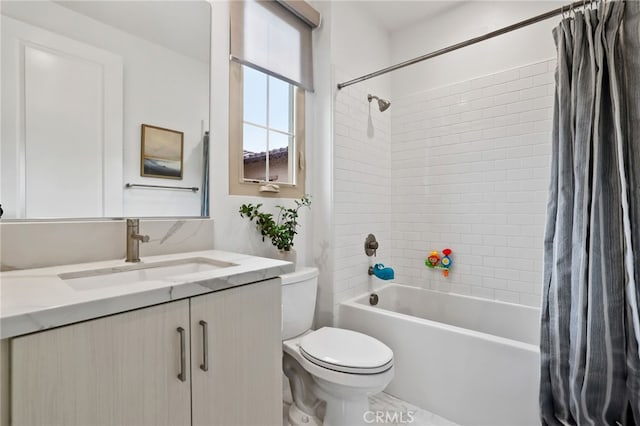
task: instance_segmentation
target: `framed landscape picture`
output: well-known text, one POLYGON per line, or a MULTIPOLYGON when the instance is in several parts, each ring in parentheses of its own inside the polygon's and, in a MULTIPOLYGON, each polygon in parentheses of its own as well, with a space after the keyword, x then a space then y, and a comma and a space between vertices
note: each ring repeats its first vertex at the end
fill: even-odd
POLYGON ((144 124, 142 124, 141 136, 141 176, 154 177, 172 179, 182 179, 183 173, 183 132, 144 124))

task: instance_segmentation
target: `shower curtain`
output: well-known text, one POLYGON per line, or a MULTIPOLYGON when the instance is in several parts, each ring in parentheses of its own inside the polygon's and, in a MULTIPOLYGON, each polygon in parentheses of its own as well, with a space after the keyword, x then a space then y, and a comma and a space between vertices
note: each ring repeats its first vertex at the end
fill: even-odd
POLYGON ((544 247, 545 252, 541 332, 541 374, 540 403, 542 423, 546 425, 640 425, 640 322, 638 310, 640 303, 640 2, 635 0, 601 3, 597 10, 578 11, 571 19, 564 19, 553 32, 558 54, 550 189, 544 247))

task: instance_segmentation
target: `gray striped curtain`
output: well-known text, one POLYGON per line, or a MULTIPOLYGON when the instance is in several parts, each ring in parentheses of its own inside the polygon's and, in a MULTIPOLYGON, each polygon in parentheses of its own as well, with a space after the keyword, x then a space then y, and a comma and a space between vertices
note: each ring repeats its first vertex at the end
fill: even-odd
POLYGON ((572 18, 563 20, 553 33, 558 53, 550 189, 546 224, 541 334, 541 376, 540 403, 542 423, 546 425, 640 425, 640 322, 638 310, 640 303, 640 3, 634 0, 603 3, 598 9, 576 13, 572 18))

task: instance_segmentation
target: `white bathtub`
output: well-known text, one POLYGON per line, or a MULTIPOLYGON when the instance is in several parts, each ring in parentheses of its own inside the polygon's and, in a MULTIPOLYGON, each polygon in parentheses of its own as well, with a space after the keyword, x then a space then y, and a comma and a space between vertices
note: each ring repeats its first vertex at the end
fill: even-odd
POLYGON ((377 338, 392 348, 394 355, 395 377, 385 391, 397 397, 462 425, 539 425, 538 397, 539 377, 539 309, 477 298, 437 292, 398 284, 388 284, 377 291, 379 302, 377 306, 370 306, 368 294, 342 303, 340 307, 340 327, 363 332, 377 338))

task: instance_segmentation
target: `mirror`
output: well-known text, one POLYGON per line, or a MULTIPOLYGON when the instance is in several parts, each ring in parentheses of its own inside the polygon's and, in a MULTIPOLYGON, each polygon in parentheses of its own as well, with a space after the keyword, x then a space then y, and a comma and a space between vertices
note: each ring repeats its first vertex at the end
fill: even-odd
POLYGON ((211 7, 207 1, 4 1, 0 2, 2 111, 0 203, 4 211, 3 219, 32 219, 118 217, 196 216, 207 215, 208 208, 201 203, 208 190, 208 142, 204 132, 209 130, 211 7))

